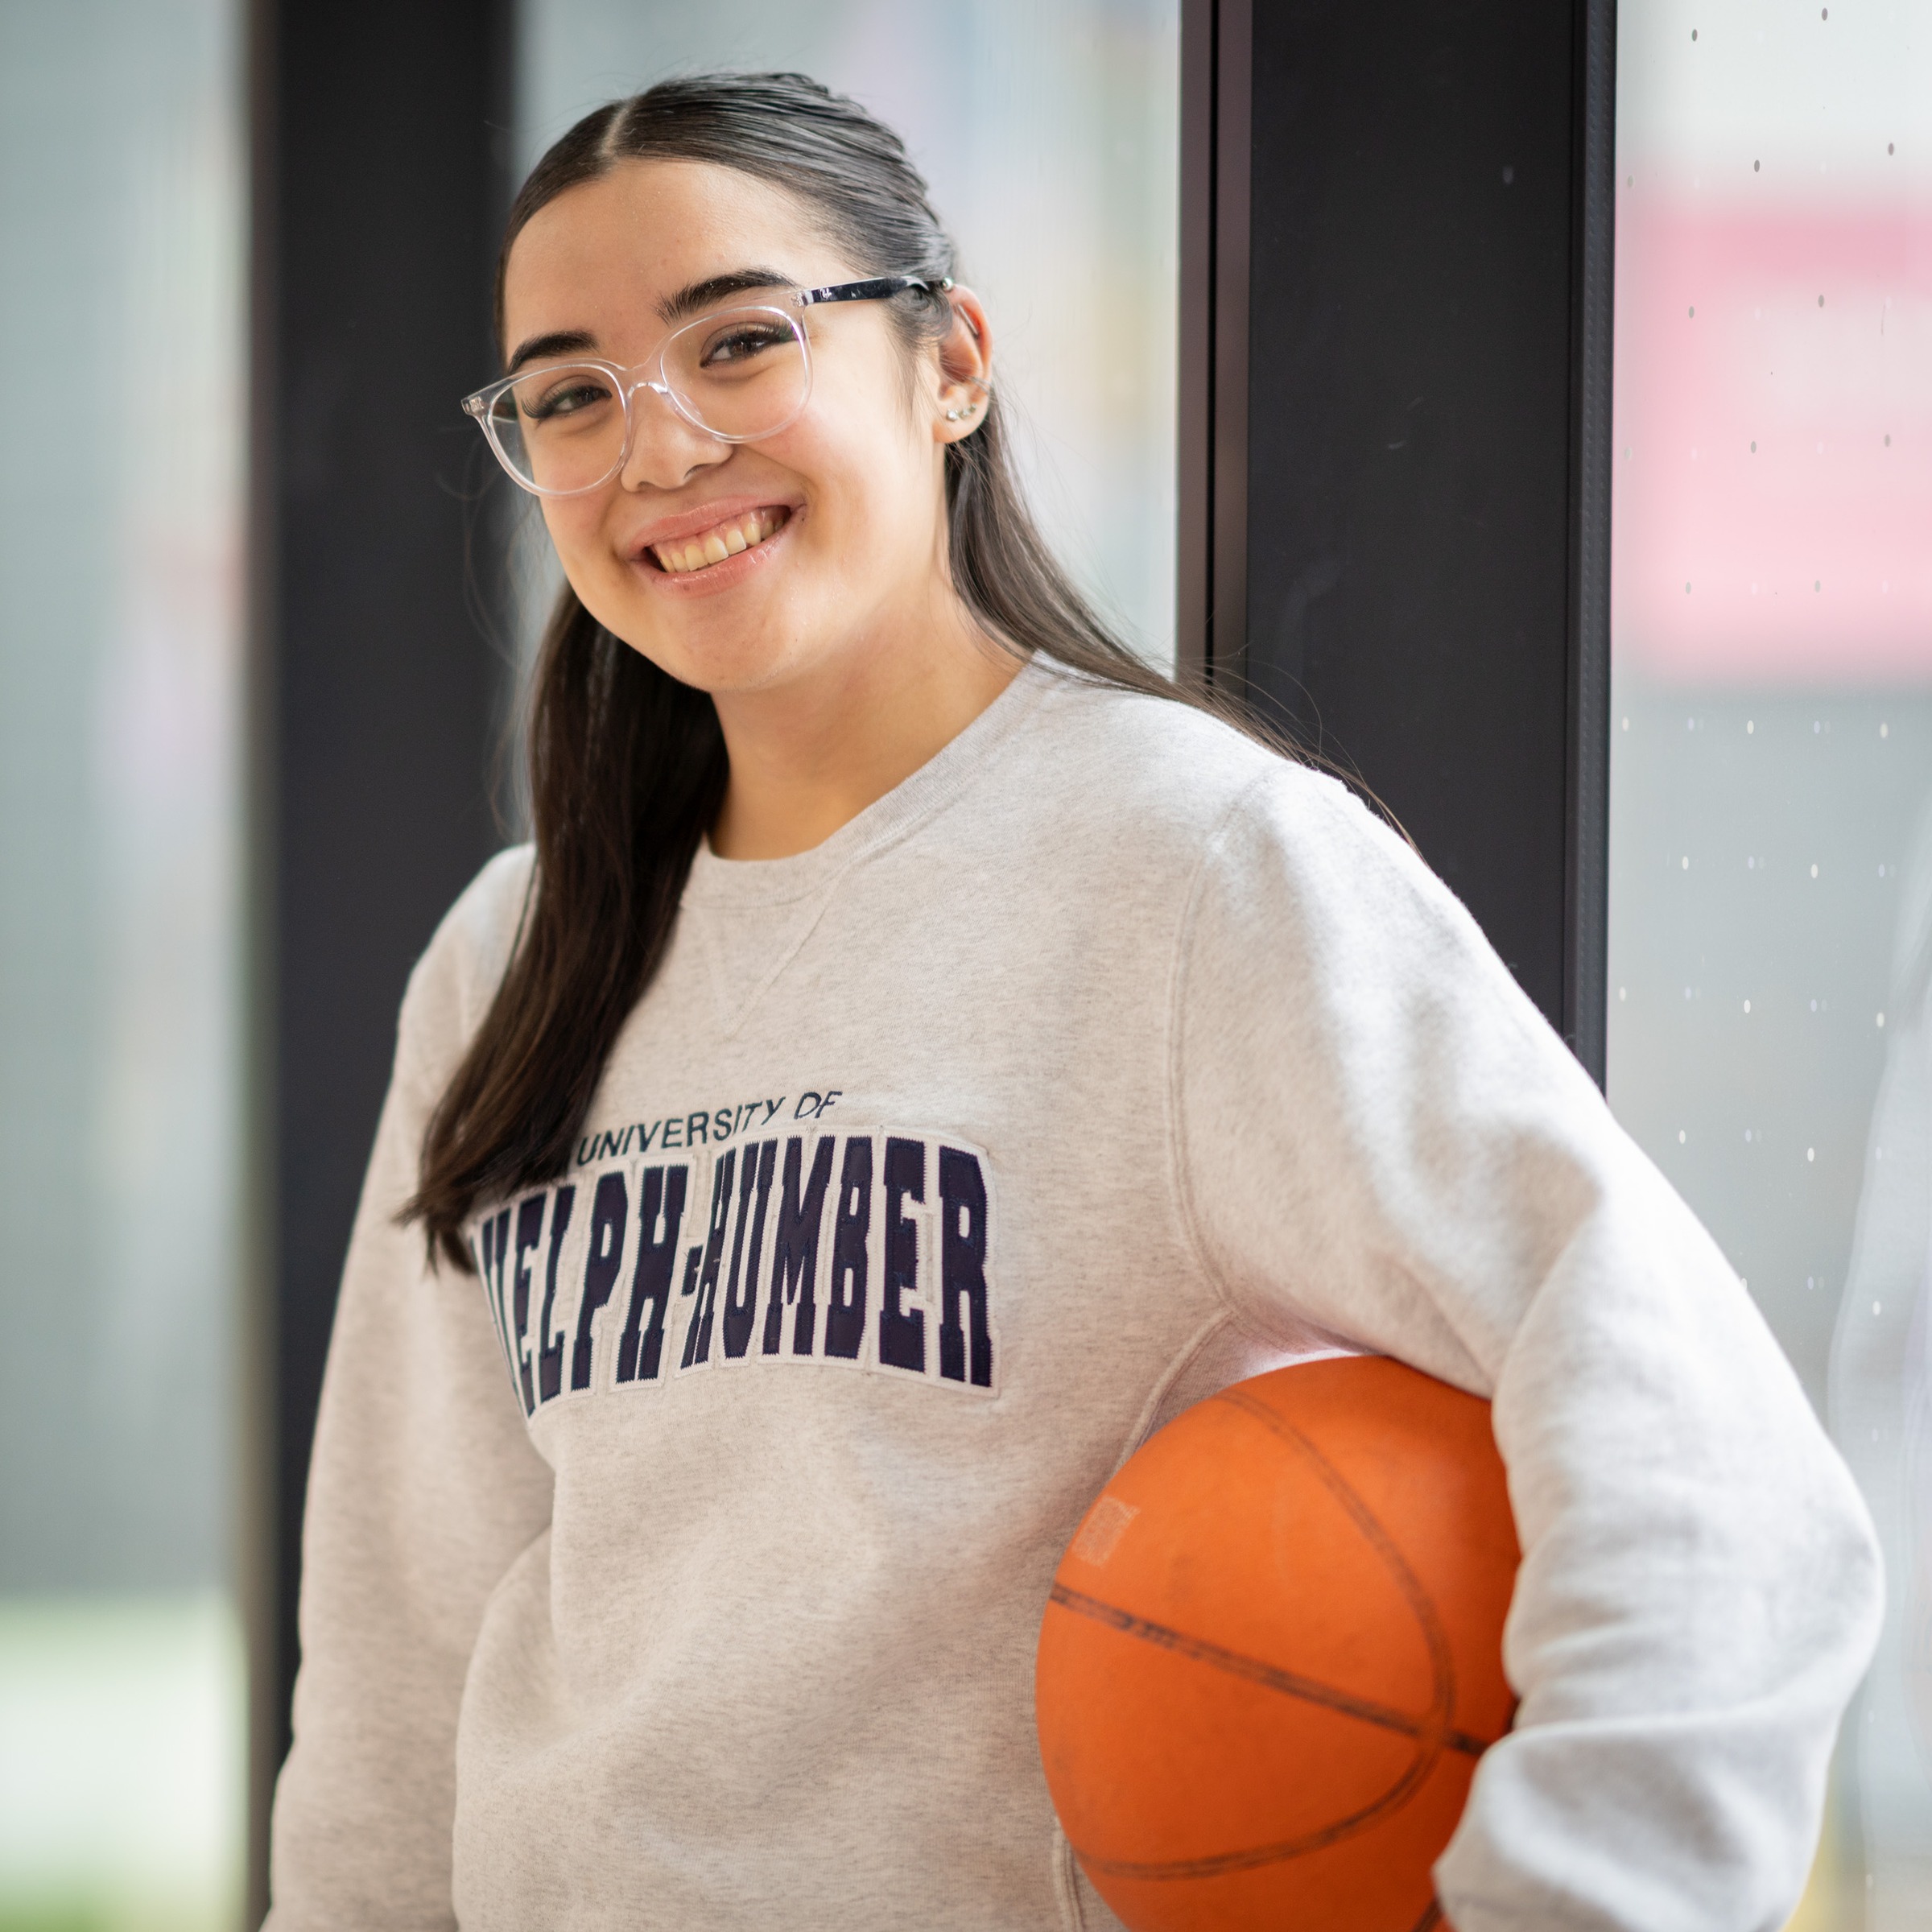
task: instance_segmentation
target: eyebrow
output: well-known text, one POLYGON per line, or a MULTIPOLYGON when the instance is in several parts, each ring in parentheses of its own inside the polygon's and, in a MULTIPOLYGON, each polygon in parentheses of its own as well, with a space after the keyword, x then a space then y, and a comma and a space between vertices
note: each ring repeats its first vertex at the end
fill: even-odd
MULTIPOLYGON (((667 324, 676 324, 734 295, 795 287, 795 279, 778 270, 756 266, 728 272, 689 283, 656 304, 658 315, 667 324)), ((532 336, 519 345, 506 365, 506 374, 513 374, 532 359, 594 352, 597 340, 591 332, 567 329, 532 336)))
POLYGON ((700 312, 720 301, 745 293, 795 287, 795 279, 780 270, 764 266, 751 266, 691 283, 657 304, 658 315, 667 323, 675 323, 700 312))
POLYGON ((594 335, 583 330, 568 330, 543 334, 526 339, 509 359, 505 374, 512 374, 531 359, 569 354, 593 349, 597 346, 594 335))

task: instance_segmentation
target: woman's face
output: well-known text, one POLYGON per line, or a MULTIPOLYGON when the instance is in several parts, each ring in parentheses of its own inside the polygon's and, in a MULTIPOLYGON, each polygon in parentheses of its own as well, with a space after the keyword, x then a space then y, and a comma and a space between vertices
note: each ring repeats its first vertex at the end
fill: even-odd
MULTIPOLYGON (((981 373, 985 318, 968 294, 959 302, 980 334, 956 323, 952 341, 916 359, 909 389, 906 355, 880 301, 830 304, 803 312, 814 371, 810 401, 796 422, 758 443, 725 444, 685 421, 658 394, 638 391, 633 446, 621 473, 588 494, 540 501, 568 580, 598 621, 681 681, 714 693, 766 690, 890 642, 947 590, 943 449, 978 421, 946 422, 945 410, 979 399, 957 377, 981 373)), ((505 341, 514 366, 523 345, 561 336, 569 345, 527 356, 527 367, 583 355, 628 367, 646 362, 688 310, 688 293, 720 278, 769 277, 770 292, 733 293, 700 303, 704 308, 779 299, 782 291, 857 279, 861 272, 819 237, 803 204, 751 176, 704 163, 631 162, 547 204, 517 237, 505 275, 505 341)))

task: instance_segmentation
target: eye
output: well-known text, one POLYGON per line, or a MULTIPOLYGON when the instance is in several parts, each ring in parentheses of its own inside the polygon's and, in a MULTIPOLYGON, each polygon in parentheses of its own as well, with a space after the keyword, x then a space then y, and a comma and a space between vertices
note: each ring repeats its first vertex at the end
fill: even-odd
POLYGON ((526 418, 536 423, 556 420, 611 403, 613 399, 609 381, 592 370, 545 371, 517 388, 518 405, 526 418))
POLYGON ((791 330, 780 322, 745 319, 733 320, 706 337, 698 361, 702 369, 748 361, 772 349, 792 346, 795 339, 791 330))

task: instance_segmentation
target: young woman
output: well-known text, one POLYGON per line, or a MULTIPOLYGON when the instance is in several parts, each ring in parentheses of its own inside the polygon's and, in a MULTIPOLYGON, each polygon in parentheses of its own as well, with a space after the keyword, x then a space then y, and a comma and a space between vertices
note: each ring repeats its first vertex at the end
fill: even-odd
POLYGON ((1051 1576, 1071 1533, 1116 1464, 1166 1418, 1232 1380, 1326 1347, 1383 1351, 1492 1400, 1525 1554, 1507 1641, 1519 1724, 1484 1759, 1438 1886, 1458 1931, 1775 1927, 1802 1884, 1835 1725, 1873 1640, 1876 1559, 1856 1494, 1742 1286, 1443 886, 1348 792, 1182 700, 1113 640, 1046 555, 1007 467, 989 321, 895 137, 852 104, 794 76, 671 82, 588 116, 543 158, 512 210, 497 295, 506 375, 466 404, 543 513, 568 581, 543 646, 530 743, 536 840, 485 867, 415 971, 333 1337, 306 1525, 302 1672, 274 1828, 276 1932, 392 1926, 998 1929, 1112 1923, 1057 1835, 1031 1728, 1031 1659, 1051 1576))

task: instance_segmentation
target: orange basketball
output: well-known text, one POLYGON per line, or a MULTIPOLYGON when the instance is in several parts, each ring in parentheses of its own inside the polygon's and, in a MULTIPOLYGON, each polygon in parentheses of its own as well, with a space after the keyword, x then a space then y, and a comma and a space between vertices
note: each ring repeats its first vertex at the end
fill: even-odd
POLYGON ((1063 1827, 1092 1882, 1133 1932, 1293 1926, 1298 1932, 1416 1932, 1439 1922, 1430 1872, 1459 1818, 1478 1757, 1509 1728, 1513 1699, 1503 1674, 1500 1641, 1519 1554, 1488 1404, 1387 1359, 1352 1357, 1293 1366, 1234 1385, 1182 1414, 1128 1461, 1085 1517, 1057 1572, 1038 1645, 1036 1711, 1046 1774, 1063 1827))

